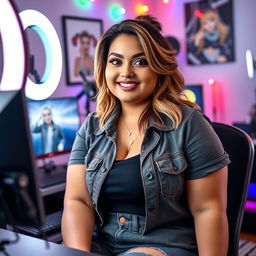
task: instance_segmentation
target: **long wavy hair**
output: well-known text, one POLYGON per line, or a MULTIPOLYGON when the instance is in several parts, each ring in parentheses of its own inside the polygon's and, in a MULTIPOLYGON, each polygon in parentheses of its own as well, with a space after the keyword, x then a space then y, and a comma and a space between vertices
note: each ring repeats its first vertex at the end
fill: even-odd
POLYGON ((140 129, 147 127, 149 119, 152 118, 159 126, 163 125, 162 115, 169 117, 172 121, 175 128, 178 126, 182 119, 182 114, 178 105, 186 105, 192 107, 197 107, 197 105, 181 97, 184 89, 184 81, 183 77, 178 69, 177 63, 175 57, 175 51, 165 38, 151 25, 147 22, 136 20, 126 20, 122 22, 114 25, 103 34, 96 47, 95 60, 95 79, 98 91, 97 96, 96 114, 99 118, 100 122, 100 127, 102 128, 114 110, 120 102, 108 89, 105 76, 105 72, 110 45, 117 36, 121 34, 126 34, 133 35, 137 37, 142 47, 150 68, 159 75, 156 87, 151 96, 151 102, 141 115, 139 121, 139 125, 140 129))

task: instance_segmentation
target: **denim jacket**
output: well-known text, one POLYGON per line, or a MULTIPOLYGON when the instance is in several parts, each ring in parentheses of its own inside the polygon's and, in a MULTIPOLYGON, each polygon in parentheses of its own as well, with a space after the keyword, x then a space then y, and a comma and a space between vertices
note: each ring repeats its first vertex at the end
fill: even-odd
MULTIPOLYGON (((32 127, 32 132, 35 133, 39 133, 41 134, 41 138, 40 149, 38 153, 41 154, 49 153, 45 151, 46 149, 47 138, 48 128, 46 123, 44 121, 43 124, 39 125, 34 125, 36 126, 32 127)), ((64 137, 63 133, 60 126, 52 122, 53 131, 52 140, 52 148, 50 153, 52 152, 57 152, 58 150, 58 146, 60 143, 64 145, 65 140, 64 137)))
MULTIPOLYGON (((190 108, 185 106, 180 106, 182 113, 182 121, 179 126, 175 130, 170 119, 163 116, 164 126, 160 127, 151 120, 145 132, 144 139, 142 143, 140 155, 140 168, 145 197, 145 206, 146 220, 143 234, 156 228, 161 227, 173 229, 176 235, 183 237, 194 236, 194 229, 192 216, 188 208, 186 197, 185 179, 198 179, 229 164, 229 157, 225 152, 219 139, 212 128, 210 123, 199 110, 190 108)), ((104 223, 103 213, 100 208, 99 198, 102 185, 115 160, 116 150, 117 133, 115 127, 116 122, 119 115, 118 107, 102 129, 99 128, 99 120, 95 117, 95 113, 91 113, 87 118, 77 134, 72 151, 69 164, 85 164, 86 168, 86 180, 89 192, 92 198, 93 204, 100 220, 100 226, 104 223)))

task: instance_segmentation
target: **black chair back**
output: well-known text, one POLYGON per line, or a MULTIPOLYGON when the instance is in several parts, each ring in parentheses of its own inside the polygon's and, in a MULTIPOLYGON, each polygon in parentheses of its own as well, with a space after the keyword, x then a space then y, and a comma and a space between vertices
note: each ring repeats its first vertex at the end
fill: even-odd
POLYGON ((247 133, 236 127, 221 123, 213 122, 212 125, 215 131, 219 137, 222 143, 225 150, 229 155, 231 162, 228 167, 228 193, 227 214, 229 225, 229 243, 228 256, 237 256, 239 248, 239 241, 241 228, 247 196, 249 186, 253 163, 254 157, 254 146, 251 139, 247 133))

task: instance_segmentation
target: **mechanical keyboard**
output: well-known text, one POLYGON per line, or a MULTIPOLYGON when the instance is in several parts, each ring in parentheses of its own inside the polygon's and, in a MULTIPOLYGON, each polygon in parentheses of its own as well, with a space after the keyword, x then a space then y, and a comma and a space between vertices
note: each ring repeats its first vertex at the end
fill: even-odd
POLYGON ((61 224, 62 210, 53 213, 46 216, 45 222, 46 223, 39 228, 37 228, 28 226, 18 225, 16 227, 18 231, 19 232, 28 235, 32 236, 37 237, 41 236, 43 232, 47 237, 49 235, 57 232, 60 231, 61 224))

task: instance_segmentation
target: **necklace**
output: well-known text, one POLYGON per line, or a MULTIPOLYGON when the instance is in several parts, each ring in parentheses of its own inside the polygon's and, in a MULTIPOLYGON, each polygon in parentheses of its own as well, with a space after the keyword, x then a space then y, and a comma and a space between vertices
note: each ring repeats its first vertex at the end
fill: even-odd
POLYGON ((126 127, 128 134, 130 142, 130 144, 128 150, 129 152, 131 148, 131 147, 134 143, 135 141, 139 136, 140 135, 138 131, 138 133, 133 139, 133 135, 134 133, 135 132, 131 131, 130 130, 124 119, 123 118, 124 122, 124 123, 126 127))

